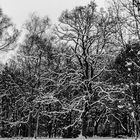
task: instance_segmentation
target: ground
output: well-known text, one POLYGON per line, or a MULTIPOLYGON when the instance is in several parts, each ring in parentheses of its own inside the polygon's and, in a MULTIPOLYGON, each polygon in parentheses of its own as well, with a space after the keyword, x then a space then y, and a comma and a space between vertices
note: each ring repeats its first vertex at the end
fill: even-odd
MULTIPOLYGON (((65 140, 76 140, 77 139, 82 140, 86 139, 85 140, 136 140, 133 138, 106 138, 108 137, 105 138, 96 137, 94 138, 95 137, 91 138, 84 139, 86 138, 81 137, 83 138, 69 139, 62 139, 65 140)), ((0 140, 57 140, 57 137, 56 139, 42 138, 36 138, 38 139, 32 138, 0 138, 0 140)), ((61 137, 60 140, 62 140, 61 137)), ((139 138, 138 140, 140 140, 139 138)))

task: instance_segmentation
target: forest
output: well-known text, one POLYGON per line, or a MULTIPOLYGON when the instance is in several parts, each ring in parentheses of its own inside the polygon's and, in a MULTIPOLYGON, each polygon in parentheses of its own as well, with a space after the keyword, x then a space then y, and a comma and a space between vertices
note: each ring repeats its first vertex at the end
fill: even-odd
POLYGON ((107 8, 98 8, 94 0, 84 6, 78 6, 70 10, 64 10, 58 20, 58 24, 52 24, 48 16, 42 17, 35 13, 31 14, 27 20, 23 25, 22 31, 18 29, 8 16, 4 14, 4 9, 0 9, 0 49, 1 53, 16 49, 15 55, 4 64, 0 64, 0 137, 26 137, 69 138, 77 138, 81 135, 86 138, 97 136, 102 137, 114 137, 118 138, 133 137, 137 140, 140 135, 140 4, 139 0, 110 0, 108 4, 107 8), (24 33, 23 39, 19 41, 20 35, 24 33))

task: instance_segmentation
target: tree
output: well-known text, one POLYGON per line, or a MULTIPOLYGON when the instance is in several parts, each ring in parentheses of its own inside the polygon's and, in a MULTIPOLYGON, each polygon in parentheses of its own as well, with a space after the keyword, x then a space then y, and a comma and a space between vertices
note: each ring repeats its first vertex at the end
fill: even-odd
POLYGON ((81 69, 85 70, 83 76, 84 74, 84 79, 92 78, 93 77, 92 66, 91 67, 92 62, 91 60, 91 65, 89 62, 88 64, 88 59, 90 59, 90 52, 92 45, 99 36, 95 23, 95 20, 97 20, 97 16, 95 14, 95 8, 96 6, 94 2, 90 2, 92 3, 87 6, 83 7, 77 7, 70 12, 66 11, 63 12, 59 20, 64 26, 62 28, 62 26, 59 28, 63 30, 60 30, 57 28, 58 37, 60 34, 60 38, 69 42, 71 42, 76 45, 72 46, 72 47, 75 57, 77 57, 78 62, 80 65, 81 69), (91 73, 90 75, 88 74, 91 73), (89 72, 90 71, 92 72, 89 72))
MULTIPOLYGON (((119 32, 117 27, 118 23, 114 17, 111 12, 104 12, 102 9, 98 15, 96 9, 96 3, 92 2, 86 6, 77 7, 70 11, 64 11, 60 17, 59 22, 60 20, 60 25, 56 29, 56 33, 59 39, 64 42, 70 44, 68 46, 72 52, 73 61, 77 68, 70 71, 66 70, 61 76, 63 80, 59 81, 58 82, 61 87, 61 91, 57 92, 59 96, 63 93, 65 97, 63 100, 68 104, 69 108, 73 111, 77 111, 81 115, 78 115, 76 120, 70 125, 65 128, 68 128, 74 126, 76 122, 83 120, 82 123, 84 123, 83 128, 83 132, 86 128, 84 126, 88 127, 87 123, 88 123, 86 118, 92 114, 93 108, 100 108, 98 114, 95 119, 93 127, 99 126, 99 122, 109 114, 112 115, 112 111, 104 101, 106 97, 109 102, 115 101, 115 99, 110 99, 110 94, 116 92, 114 91, 107 92, 105 89, 110 85, 106 85, 105 82, 100 81, 100 77, 104 71, 105 73, 107 64, 112 57, 109 53, 109 48, 107 47, 113 45, 118 47, 118 43, 115 39, 115 35, 119 32), (102 93, 106 92, 105 96, 100 96, 100 92, 102 93), (87 105, 89 109, 85 109, 87 105)), ((122 92, 122 90, 118 88, 114 89, 119 92, 122 92)), ((111 90, 114 90, 113 87, 111 90)))
POLYGON ((96 5, 93 1, 86 6, 79 6, 70 11, 67 10, 62 13, 59 20, 60 24, 55 27, 55 36, 51 31, 51 26, 48 17, 42 18, 33 13, 24 25, 25 33, 25 38, 20 45, 16 60, 10 60, 3 70, 0 74, 0 97, 2 102, 0 115, 1 117, 3 134, 12 136, 28 136, 33 137, 42 136, 72 138, 78 137, 80 133, 84 136, 92 137, 93 135, 104 136, 110 136, 127 135, 131 136, 135 131, 135 136, 138 137, 139 119, 139 54, 139 43, 126 45, 127 39, 124 32, 132 28, 126 24, 131 22, 124 17, 123 16, 123 8, 114 0, 113 1, 113 6, 105 10, 101 7, 100 11, 96 11, 96 5), (8 134, 5 133, 7 130, 8 134))
POLYGON ((13 23, 11 22, 10 18, 9 18, 4 14, 3 13, 2 9, 0 9, 0 50, 3 51, 7 51, 7 50, 12 48, 11 44, 12 45, 16 41, 19 34, 19 31, 15 28, 13 23))
MULTIPOLYGON (((47 70, 47 68, 51 65, 52 61, 52 46, 51 42, 52 38, 49 38, 47 35, 47 31, 48 31, 50 26, 50 22, 48 17, 41 18, 38 16, 34 14, 32 14, 29 20, 25 23, 26 35, 24 43, 20 47, 19 63, 24 74, 25 78, 28 82, 29 87, 31 96, 35 97, 34 99, 38 98, 42 92, 41 91, 42 88, 44 83, 43 80, 43 75, 47 70)), ((35 135, 37 136, 38 134, 38 121, 37 123, 35 135)), ((39 113, 36 114, 38 114, 36 119, 39 120, 39 113)), ((38 109, 40 113, 40 106, 38 109)), ((33 111, 35 110, 30 110, 33 111)))
POLYGON ((136 1, 133 1, 130 0, 126 1, 116 1, 117 4, 118 2, 119 7, 121 7, 123 15, 123 16, 126 20, 126 22, 125 26, 127 33, 126 31, 126 36, 129 37, 129 40, 132 41, 134 40, 134 43, 137 39, 137 41, 140 40, 139 25, 140 25, 139 22, 140 18, 139 20, 139 12, 138 3, 140 2, 136 1))
POLYGON ((139 0, 132 0, 132 4, 136 7, 137 7, 138 13, 140 10, 140 4, 139 0))
POLYGON ((133 122, 134 127, 133 128, 131 123, 131 125, 128 129, 128 132, 130 132, 130 128, 135 131, 133 132, 136 139, 138 138, 139 134, 139 112, 139 97, 140 99, 139 90, 140 90, 139 85, 139 79, 140 81, 139 74, 139 43, 135 43, 131 44, 127 44, 126 49, 121 51, 119 55, 116 57, 115 61, 111 67, 110 66, 110 71, 107 76, 106 78, 107 78, 109 83, 113 83, 115 85, 119 85, 123 87, 124 87, 124 92, 121 93, 125 96, 125 100, 126 104, 121 106, 124 108, 127 113, 127 115, 130 119, 130 121, 128 121, 128 123, 133 122))

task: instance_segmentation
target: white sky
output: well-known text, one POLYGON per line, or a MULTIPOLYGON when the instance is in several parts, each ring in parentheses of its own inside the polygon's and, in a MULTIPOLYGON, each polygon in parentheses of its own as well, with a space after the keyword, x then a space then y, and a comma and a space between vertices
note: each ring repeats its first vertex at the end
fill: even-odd
MULTIPOLYGON (((15 24, 19 27, 24 23, 26 19, 28 19, 29 14, 33 12, 37 12, 40 16, 44 16, 48 15, 51 20, 53 23, 57 21, 58 17, 60 16, 62 11, 66 9, 71 9, 75 7, 76 6, 84 5, 88 4, 91 0, 0 0, 0 6, 3 10, 3 12, 9 16, 15 24)), ((103 5, 104 7, 105 0, 95 0, 98 5, 102 7, 103 5)))
MULTIPOLYGON (((76 6, 86 5, 92 0, 0 0, 0 6, 2 9, 4 14, 8 14, 6 15, 11 18, 12 22, 17 25, 18 29, 21 29, 22 26, 28 18, 30 13, 36 12, 41 16, 46 16, 46 15, 51 19, 52 23, 55 23, 58 19, 58 18, 61 14, 63 10, 69 9, 69 10, 74 8, 76 6)), ((14 55, 14 52, 10 51, 9 53, 0 53, 0 61, 4 63, 7 59, 8 57, 14 55)), ((106 0, 95 0, 96 4, 100 7, 104 7, 105 1, 106 0)))

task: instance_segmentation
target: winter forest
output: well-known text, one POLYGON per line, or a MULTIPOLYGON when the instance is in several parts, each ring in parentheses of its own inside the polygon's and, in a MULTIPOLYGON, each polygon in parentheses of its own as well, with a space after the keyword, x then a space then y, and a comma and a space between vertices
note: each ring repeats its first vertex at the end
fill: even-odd
POLYGON ((140 135, 140 0, 110 0, 106 8, 98 8, 94 0, 84 6, 78 6, 70 10, 64 9, 58 20, 58 24, 52 24, 48 16, 41 17, 34 13, 27 17, 27 21, 23 23, 23 27, 22 31, 16 28, 14 24, 8 16, 4 14, 4 9, 0 9, 0 51, 3 53, 16 48, 15 55, 4 64, 0 64, 0 137, 26 137, 67 138, 78 138, 80 135, 86 138, 103 137, 127 138, 131 137, 138 139, 140 135), (23 39, 19 41, 19 36, 24 33, 23 39))

